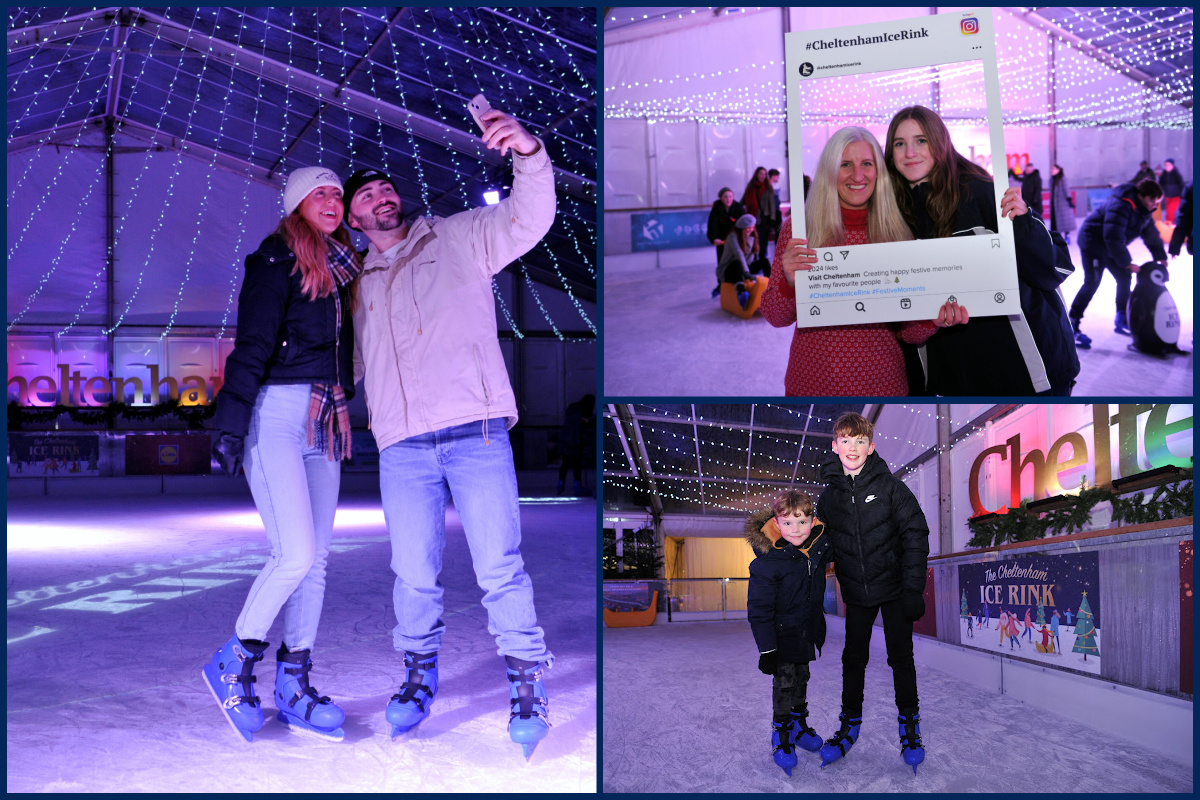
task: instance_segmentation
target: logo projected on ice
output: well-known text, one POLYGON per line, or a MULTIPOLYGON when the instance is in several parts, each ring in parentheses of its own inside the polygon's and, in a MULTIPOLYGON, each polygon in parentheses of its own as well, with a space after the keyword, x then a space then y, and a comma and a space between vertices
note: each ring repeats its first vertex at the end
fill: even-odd
POLYGON ((809 62, 805 62, 800 65, 799 70, 801 77, 808 77, 812 75, 814 71, 813 65, 809 62))
POLYGON ((971 35, 979 33, 979 23, 977 18, 973 17, 964 18, 960 23, 960 27, 962 35, 971 35))

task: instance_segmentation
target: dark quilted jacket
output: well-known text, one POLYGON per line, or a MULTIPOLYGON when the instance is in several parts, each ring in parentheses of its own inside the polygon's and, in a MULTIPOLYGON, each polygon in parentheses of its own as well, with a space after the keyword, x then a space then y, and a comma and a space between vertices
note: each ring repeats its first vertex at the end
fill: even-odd
POLYGON ((746 522, 745 537, 758 556, 751 562, 747 604, 747 614, 759 652, 778 651, 779 662, 806 663, 815 659, 824 643, 826 632, 823 604, 825 588, 825 569, 832 551, 829 532, 818 522, 814 522, 812 532, 802 547, 797 547, 783 540, 776 531, 772 534, 762 529, 774 516, 768 508, 751 516, 746 522))
POLYGON ((902 481, 892 475, 883 459, 876 453, 871 453, 858 477, 848 477, 835 453, 823 466, 821 476, 828 484, 818 501, 817 514, 831 532, 835 570, 845 602, 873 608, 900 598, 904 592, 923 594, 926 582, 929 531, 925 517, 914 495, 902 481))
POLYGON ((224 381, 216 400, 215 425, 222 431, 245 436, 257 396, 263 384, 341 384, 349 400, 353 395, 353 358, 354 336, 347 286, 339 289, 342 312, 341 330, 338 334, 336 304, 333 294, 311 301, 300 291, 301 272, 292 273, 296 258, 281 236, 272 234, 245 260, 246 273, 239 297, 235 347, 226 360, 224 381))

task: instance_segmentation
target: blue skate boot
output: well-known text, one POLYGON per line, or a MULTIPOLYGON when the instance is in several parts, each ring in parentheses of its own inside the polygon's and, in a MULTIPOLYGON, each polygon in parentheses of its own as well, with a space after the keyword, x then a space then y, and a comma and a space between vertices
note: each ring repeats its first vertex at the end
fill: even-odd
POLYGON ((346 715, 329 697, 321 696, 309 684, 308 675, 312 668, 309 650, 291 651, 283 644, 276 653, 277 665, 274 699, 278 710, 277 718, 295 732, 311 734, 324 739, 340 741, 345 737, 341 727, 346 715))
POLYGON ((808 706, 805 704, 797 707, 793 707, 790 713, 791 719, 790 727, 793 742, 800 748, 810 752, 815 752, 821 749, 823 741, 814 729, 810 728, 807 722, 808 706))
POLYGON ((542 663, 534 661, 526 661, 505 655, 510 686, 510 707, 509 734, 513 742, 521 744, 524 756, 528 762, 538 743, 548 735, 550 724, 548 720, 548 697, 542 681, 542 663))
POLYGON ((792 773, 792 769, 797 765, 798 761, 792 738, 792 721, 772 720, 772 753, 775 763, 790 777, 792 773))
POLYGON ((406 671, 406 678, 398 693, 392 696, 385 712, 386 719, 392 726, 391 735, 393 739, 416 726, 430 714, 429 709, 436 695, 438 686, 438 661, 436 652, 423 654, 406 651, 404 659, 406 671))
POLYGON ((819 749, 822 760, 821 766, 824 767, 843 757, 848 752, 858 739, 861 725, 861 713, 852 719, 843 712, 838 716, 842 727, 819 749))
POLYGON ((263 659, 268 643, 254 640, 241 640, 235 635, 216 652, 211 661, 202 668, 202 677, 221 708, 223 714, 237 733, 247 741, 252 741, 253 732, 261 729, 264 723, 264 715, 259 699, 254 693, 256 678, 253 674, 254 664, 263 659))
POLYGON ((923 762, 925 757, 925 750, 921 742, 919 723, 920 721, 919 713, 915 709, 908 713, 899 713, 898 718, 901 753, 905 763, 912 767, 915 775, 917 771, 917 766, 923 762))

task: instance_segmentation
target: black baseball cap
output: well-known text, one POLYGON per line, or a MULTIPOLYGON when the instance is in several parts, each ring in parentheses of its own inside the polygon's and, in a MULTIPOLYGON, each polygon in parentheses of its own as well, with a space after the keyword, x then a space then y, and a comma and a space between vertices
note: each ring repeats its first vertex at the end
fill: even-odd
POLYGON ((390 183, 399 195, 400 190, 391 176, 380 170, 372 168, 367 168, 355 172, 343 185, 343 196, 348 206, 353 199, 358 190, 368 183, 378 180, 384 180, 390 183))

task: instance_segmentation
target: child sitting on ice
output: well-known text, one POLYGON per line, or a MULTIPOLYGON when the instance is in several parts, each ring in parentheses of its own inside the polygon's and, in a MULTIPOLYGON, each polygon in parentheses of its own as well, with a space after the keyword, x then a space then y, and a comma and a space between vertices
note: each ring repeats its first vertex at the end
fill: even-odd
POLYGON ((813 500, 800 490, 782 493, 771 506, 751 515, 745 523, 745 537, 757 555, 750 565, 747 605, 748 617, 759 653, 759 670, 772 676, 773 737, 773 760, 789 775, 797 763, 796 746, 813 752, 821 748, 822 739, 807 723, 806 687, 810 676, 809 663, 815 659, 824 643, 826 630, 823 609, 825 570, 832 550, 823 525, 813 517, 813 500))

